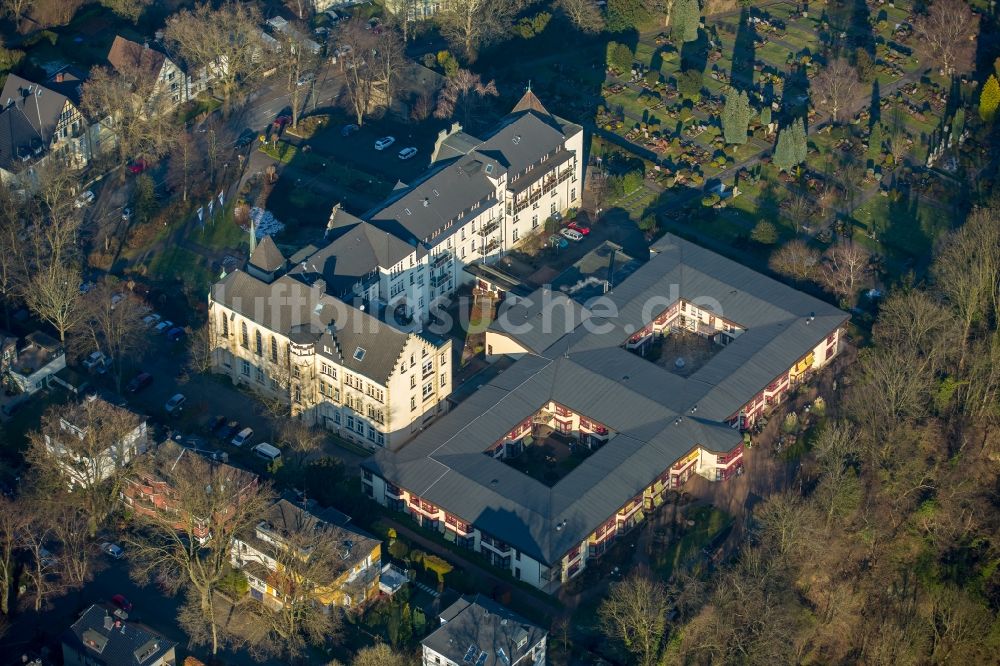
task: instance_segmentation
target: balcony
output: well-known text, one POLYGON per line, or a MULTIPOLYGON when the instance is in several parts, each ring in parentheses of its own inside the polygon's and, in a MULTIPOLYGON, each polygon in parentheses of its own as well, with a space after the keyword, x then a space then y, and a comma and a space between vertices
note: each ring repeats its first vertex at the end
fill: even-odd
POLYGON ((488 255, 500 248, 500 239, 492 239, 481 248, 480 254, 484 255, 488 255))
POLYGON ((448 282, 449 277, 447 274, 443 273, 441 274, 432 275, 430 279, 430 285, 432 288, 436 288, 448 282))
POLYGON ((447 252, 441 252, 431 263, 431 268, 436 269, 441 267, 450 262, 452 258, 451 254, 447 252))
POLYGON ((478 231, 477 234, 482 237, 487 237, 495 231, 500 228, 500 222, 498 218, 489 222, 478 231))

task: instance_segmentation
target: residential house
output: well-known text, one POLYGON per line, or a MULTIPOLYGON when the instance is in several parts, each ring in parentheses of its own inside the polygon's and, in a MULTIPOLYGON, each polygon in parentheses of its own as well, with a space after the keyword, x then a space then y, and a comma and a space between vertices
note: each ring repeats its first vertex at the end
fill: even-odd
POLYGON ((302 34, 292 23, 280 16, 274 16, 266 22, 271 31, 273 42, 265 40, 268 45, 280 52, 283 43, 293 43, 292 51, 294 52, 294 44, 299 45, 308 52, 318 56, 322 51, 322 45, 302 34))
POLYGON ((117 424, 123 422, 122 415, 127 415, 129 410, 122 406, 113 405, 102 398, 93 395, 87 397, 73 409, 66 411, 59 421, 59 433, 45 434, 46 446, 66 476, 70 487, 90 487, 101 483, 136 457, 148 451, 147 423, 144 417, 137 417, 138 423, 130 432, 123 434, 114 441, 102 441, 105 437, 118 435, 120 428, 117 424), (97 454, 90 457, 81 455, 81 450, 97 454), (85 444, 77 444, 74 439, 85 444))
POLYGON ((175 650, 176 644, 146 626, 128 621, 126 614, 119 612, 113 614, 103 606, 95 604, 88 608, 64 634, 61 640, 62 658, 64 666, 174 666, 176 662, 175 650))
POLYGON ((364 493, 461 546, 480 553, 517 578, 551 593, 581 572, 617 538, 639 524, 695 473, 715 482, 729 479, 742 472, 744 444, 756 419, 779 403, 797 386, 829 364, 839 352, 848 313, 669 233, 651 248, 652 257, 590 308, 560 293, 542 289, 503 310, 485 336, 488 352, 513 356, 516 362, 398 450, 381 450, 361 464, 364 493), (544 460, 534 470, 523 462, 538 445, 585 459, 564 475, 544 460))
POLYGON ((80 93, 83 77, 70 68, 63 68, 42 85, 14 74, 8 74, 0 95, 0 181, 6 183, 17 182, 22 187, 30 188, 34 185, 37 169, 50 158, 74 168, 83 168, 101 148, 101 131, 98 123, 90 124, 80 110, 80 93))
POLYGON ((474 597, 464 596, 440 613, 440 626, 421 641, 423 666, 523 666, 546 663, 547 631, 481 594, 474 597))
POLYGON ((24 346, 17 350, 16 356, 10 363, 7 375, 17 390, 31 395, 48 386, 52 380, 52 376, 66 367, 65 351, 62 345, 55 339, 41 332, 36 331, 26 336, 24 346))
POLYGON ((381 542, 348 525, 349 518, 331 510, 321 510, 313 504, 307 508, 280 498, 269 509, 263 518, 249 533, 240 536, 233 542, 232 563, 248 577, 252 597, 279 607, 288 601, 288 586, 283 582, 291 577, 309 575, 323 577, 307 582, 313 587, 314 600, 324 606, 357 607, 379 594, 379 583, 381 542), (334 548, 336 559, 321 573, 313 566, 307 574, 293 569, 293 563, 300 557, 304 567, 315 552, 315 546, 320 541, 334 548), (299 541, 309 533, 315 541, 299 541), (293 557, 288 557, 289 549, 301 551, 293 557), (295 542, 289 542, 289 534, 294 534, 295 542))
POLYGON ((173 60, 157 44, 151 45, 147 42, 140 44, 118 35, 113 42, 107 57, 108 62, 115 70, 122 72, 145 71, 156 80, 149 103, 158 110, 168 111, 192 99, 206 87, 207 83, 204 76, 197 76, 192 79, 179 63, 173 60))
MULTIPOLYGON (((336 276, 335 265, 350 273, 353 256, 327 257, 320 251, 306 257, 310 249, 286 262, 270 238, 263 239, 250 258, 246 271, 234 270, 214 285, 209 296, 209 317, 213 347, 213 369, 268 398, 286 401, 293 415, 311 424, 321 425, 363 445, 374 448, 406 440, 447 409, 446 399, 452 389, 451 341, 404 330, 381 320, 357 298, 357 308, 330 293, 352 294, 336 276), (336 280, 329 288, 324 275, 336 280)), ((382 251, 380 242, 367 251, 382 251)))
POLYGON ((145 465, 129 479, 122 491, 122 499, 129 508, 137 513, 151 515, 166 513, 176 515, 176 529, 184 529, 193 519, 195 536, 203 542, 211 537, 208 516, 180 515, 178 510, 177 487, 174 475, 184 456, 196 456, 212 467, 214 475, 223 483, 236 485, 240 490, 233 495, 239 497, 244 489, 248 490, 258 485, 258 477, 253 473, 201 455, 168 439, 159 445, 152 453, 152 465, 145 465))
POLYGON ((405 12, 407 21, 418 21, 428 19, 434 16, 443 9, 447 7, 447 0, 388 0, 386 3, 386 8, 389 12, 398 17, 405 12))
POLYGON ((18 338, 15 336, 0 329, 0 375, 6 374, 16 360, 17 356, 17 346, 18 338))

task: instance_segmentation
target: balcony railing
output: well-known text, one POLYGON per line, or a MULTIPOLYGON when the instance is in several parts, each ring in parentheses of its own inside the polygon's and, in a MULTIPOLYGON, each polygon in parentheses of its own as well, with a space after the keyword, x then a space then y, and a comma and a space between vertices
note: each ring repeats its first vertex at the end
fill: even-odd
POLYGON ((500 227, 500 222, 498 219, 491 221, 481 228, 477 233, 482 237, 488 236, 495 231, 500 227))
POLYGON ((452 257, 451 253, 445 252, 441 252, 431 263, 431 267, 436 269, 446 264, 451 261, 452 257))
POLYGON ((481 248, 480 253, 484 255, 488 255, 489 254, 500 247, 500 243, 499 239, 492 239, 481 248))
POLYGON ((431 276, 430 280, 430 284, 432 288, 436 288, 443 284, 447 282, 449 276, 446 274, 437 274, 431 276))

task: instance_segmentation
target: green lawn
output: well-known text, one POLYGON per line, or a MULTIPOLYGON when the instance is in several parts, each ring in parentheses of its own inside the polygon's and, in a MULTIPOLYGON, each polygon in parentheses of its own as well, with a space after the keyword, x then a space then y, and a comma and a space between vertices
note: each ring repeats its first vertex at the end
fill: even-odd
POLYGON ((149 268, 150 275, 156 279, 166 282, 171 282, 178 279, 193 293, 207 293, 208 289, 213 277, 204 257, 177 245, 168 245, 152 259, 149 268))
POLYGON ((667 581, 678 568, 701 559, 700 551, 724 531, 731 527, 733 519, 729 514, 713 507, 704 506, 696 508, 686 513, 686 518, 695 522, 694 526, 679 528, 677 533, 672 535, 668 529, 661 527, 662 533, 657 535, 663 541, 653 546, 651 556, 651 566, 659 578, 667 581))
POLYGON ((278 161, 286 164, 292 161, 297 152, 297 148, 293 145, 284 141, 279 140, 274 143, 266 143, 258 147, 260 151, 278 161))

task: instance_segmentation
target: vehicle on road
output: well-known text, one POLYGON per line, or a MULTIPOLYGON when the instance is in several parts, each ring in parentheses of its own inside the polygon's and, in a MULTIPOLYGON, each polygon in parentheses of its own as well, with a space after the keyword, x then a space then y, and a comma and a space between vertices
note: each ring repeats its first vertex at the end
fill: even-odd
POLYGON ((111 599, 112 603, 123 611, 128 612, 132 612, 133 605, 124 595, 120 594, 115 594, 111 599))
POLYGON ((185 330, 181 327, 172 327, 167 333, 167 339, 172 342, 175 342, 179 340, 185 335, 185 330))
POLYGON ((292 122, 291 116, 287 115, 281 115, 276 118, 273 122, 274 128, 279 129, 292 122))
POLYGON ((254 140, 257 133, 250 129, 245 129, 239 136, 233 145, 238 148, 243 148, 251 144, 254 140))
POLYGON ((342 136, 346 137, 353 133, 358 131, 359 129, 358 125, 352 123, 344 126, 341 130, 342 136))
POLYGON ((85 294, 92 290, 96 286, 94 282, 89 281, 81 284, 79 289, 80 293, 85 294))
POLYGON ((390 146, 395 142, 395 137, 391 136, 387 136, 377 139, 374 145, 376 150, 381 151, 390 146))
POLYGON ((264 442, 253 447, 253 452, 259 457, 269 462, 273 462, 281 458, 281 453, 278 448, 268 443, 264 442))
POLYGON ((251 428, 247 427, 237 433, 235 437, 231 440, 231 444, 237 447, 241 447, 246 444, 249 444, 253 437, 254 433, 251 428))
POLYGON ((568 228, 576 231, 585 236, 589 234, 591 230, 587 226, 580 224, 574 220, 569 222, 566 226, 568 228))
POLYGON ((183 409, 186 399, 183 394, 178 393, 171 397, 165 404, 165 410, 167 414, 172 415, 180 413, 183 409))
POLYGON ((109 542, 103 542, 100 547, 104 553, 115 559, 122 559, 124 556, 124 550, 116 544, 109 542))
POLYGON ((83 362, 83 367, 92 372, 96 372, 102 374, 106 371, 109 360, 101 351, 94 351, 83 362))
POLYGON ((137 393, 152 384, 153 380, 153 376, 146 372, 141 372, 133 378, 127 385, 126 390, 130 393, 137 393))
POLYGON ((82 208, 90 204, 95 200, 95 196, 93 192, 88 190, 79 195, 76 199, 74 203, 76 208, 82 208))
POLYGON ((558 234, 551 234, 548 239, 548 245, 553 246, 560 248, 560 249, 568 247, 569 244, 566 238, 563 237, 558 234))
POLYGON ((401 150, 398 154, 398 158, 402 160, 406 160, 411 158, 415 156, 418 152, 415 147, 408 147, 401 150))
POLYGON ((582 233, 570 228, 562 228, 559 232, 562 236, 570 240, 577 242, 583 240, 584 237, 582 233))
POLYGON ((307 73, 297 79, 297 86, 301 87, 310 83, 315 80, 315 75, 311 73, 307 73))

